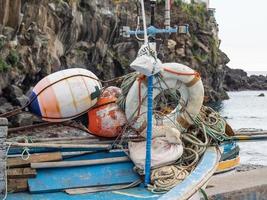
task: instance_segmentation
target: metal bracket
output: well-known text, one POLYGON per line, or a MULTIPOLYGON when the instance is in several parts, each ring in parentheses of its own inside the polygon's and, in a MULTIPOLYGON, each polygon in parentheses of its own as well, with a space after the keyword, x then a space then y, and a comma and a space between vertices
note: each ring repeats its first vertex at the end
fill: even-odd
MULTIPOLYGON (((173 28, 163 29, 159 29, 153 26, 151 26, 147 28, 147 32, 149 36, 156 36, 156 34, 170 34, 172 33, 185 34, 189 33, 189 25, 187 24, 182 26, 177 26, 173 28)), ((144 31, 143 30, 139 30, 135 31, 129 29, 131 28, 128 26, 123 26, 121 30, 120 28, 120 35, 126 38, 128 38, 132 35, 143 35, 144 33, 144 31)))

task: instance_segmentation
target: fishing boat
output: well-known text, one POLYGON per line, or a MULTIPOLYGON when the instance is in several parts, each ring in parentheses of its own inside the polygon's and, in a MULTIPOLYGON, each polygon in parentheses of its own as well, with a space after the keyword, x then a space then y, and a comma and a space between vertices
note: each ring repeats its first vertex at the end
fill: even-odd
MULTIPOLYGON (((133 163, 128 160, 106 164, 97 164, 90 166, 86 166, 62 168, 57 167, 51 168, 37 169, 37 177, 28 179, 28 183, 30 192, 8 194, 8 199, 14 200, 39 199, 112 199, 174 199, 187 199, 192 196, 205 184, 215 171, 220 157, 217 149, 214 147, 208 149, 205 153, 202 159, 194 171, 181 183, 167 193, 165 194, 157 194, 150 191, 142 184, 141 178, 137 173, 133 171, 133 163)), ((90 154, 74 158, 64 159, 65 161, 76 160, 79 162, 84 159, 94 161, 99 160, 99 161, 111 158, 115 160, 126 156, 123 152, 109 152, 107 153, 100 153, 90 154)))
MULTIPOLYGON (((215 138, 222 142, 226 136, 224 127, 222 135, 213 133, 211 128, 207 129, 202 127, 204 142, 185 133, 188 127, 194 124, 202 124, 196 120, 200 118, 199 112, 203 109, 202 105, 204 94, 203 86, 199 74, 193 70, 183 65, 175 63, 167 63, 163 64, 155 58, 155 49, 150 49, 153 44, 148 39, 148 35, 154 36, 158 33, 165 33, 169 34, 178 31, 170 27, 169 17, 170 1, 166 1, 166 11, 167 18, 166 29, 158 29, 154 27, 154 15, 155 1, 151 0, 151 25, 147 30, 146 26, 144 1, 141 0, 143 23, 144 30, 138 32, 129 30, 127 34, 143 34, 146 42, 141 48, 137 59, 132 63, 132 67, 141 73, 143 78, 141 82, 137 79, 129 91, 129 97, 126 101, 126 116, 128 121, 135 115, 134 108, 140 108, 139 113, 146 113, 131 125, 133 129, 139 130, 145 125, 144 133, 146 154, 142 174, 135 167, 136 163, 133 159, 129 159, 129 150, 110 140, 101 141, 96 137, 92 136, 88 141, 92 143, 78 145, 72 144, 55 144, 10 142, 8 151, 10 158, 24 153, 26 148, 27 155, 32 155, 21 166, 30 166, 36 173, 21 182, 14 182, 18 189, 22 185, 27 187, 27 191, 8 194, 6 199, 11 200, 50 200, 54 199, 75 200, 105 199, 114 200, 126 200, 149 199, 169 200, 198 199, 199 193, 213 175, 234 169, 238 164, 239 159, 238 148, 235 142, 220 145, 208 145, 208 136, 215 138), (194 152, 195 156, 186 156, 192 163, 181 169, 172 163, 163 165, 170 170, 176 185, 167 186, 163 189, 154 183, 162 176, 166 175, 163 169, 162 174, 155 174, 155 169, 161 169, 162 166, 155 168, 151 167, 153 158, 152 152, 153 145, 152 141, 154 136, 153 118, 153 88, 157 79, 153 79, 159 72, 167 81, 175 79, 175 83, 181 82, 180 92, 185 95, 181 97, 185 105, 185 111, 167 116, 167 118, 173 118, 180 126, 176 128, 183 134, 181 137, 187 138, 187 142, 195 140, 191 143, 201 144, 197 151, 193 147, 190 151, 194 152), (147 102, 139 106, 140 100, 144 95, 147 102), (146 66, 140 57, 147 56, 145 60, 146 66), (143 90, 136 93, 138 87, 143 90), (37 160, 30 160, 36 155, 37 160), (53 158, 47 159, 52 154, 53 158), (44 160, 38 160, 41 156, 44 160), (202 152, 199 157, 198 152, 202 152)), ((60 81, 61 74, 49 76, 35 91, 32 96, 30 106, 32 112, 37 112, 42 119, 58 123, 61 117, 64 121, 79 115, 71 110, 72 106, 62 105, 67 111, 64 115, 57 114, 59 106, 53 106, 51 102, 45 100, 47 94, 52 94, 54 89, 63 87, 60 81), (47 81, 54 87, 47 90, 47 81), (41 96, 37 95, 42 92, 41 96)), ((67 70, 63 79, 75 78, 74 82, 79 82, 78 77, 89 78, 93 85, 89 91, 91 99, 87 99, 89 103, 81 104, 80 114, 97 104, 96 99, 100 96, 99 92, 101 85, 93 74, 82 71, 78 69, 73 69, 71 75, 67 70), (78 75, 72 74, 78 71, 78 75)), ((60 95, 61 102, 64 102, 64 96, 60 95)), ((53 95, 54 100, 59 96, 53 95)), ((163 181, 160 186, 165 186, 163 181)), ((85 83, 84 88, 89 87, 85 83)), ((165 124, 166 119, 162 119, 165 124)), ((166 123, 171 127, 171 123, 166 123)), ((9 162, 7 166, 12 166, 9 162)))

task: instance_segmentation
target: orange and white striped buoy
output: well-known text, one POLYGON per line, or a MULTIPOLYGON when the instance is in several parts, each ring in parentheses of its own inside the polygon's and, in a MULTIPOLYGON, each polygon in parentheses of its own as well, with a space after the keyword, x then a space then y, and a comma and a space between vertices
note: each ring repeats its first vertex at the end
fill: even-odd
POLYGON ((56 122, 60 122, 68 120, 75 118, 84 113, 89 109, 96 104, 99 97, 101 93, 100 91, 102 86, 98 78, 90 71, 85 69, 79 68, 72 68, 53 73, 45 77, 37 83, 32 92, 30 96, 30 101, 29 110, 33 113, 41 117, 45 121, 56 122))

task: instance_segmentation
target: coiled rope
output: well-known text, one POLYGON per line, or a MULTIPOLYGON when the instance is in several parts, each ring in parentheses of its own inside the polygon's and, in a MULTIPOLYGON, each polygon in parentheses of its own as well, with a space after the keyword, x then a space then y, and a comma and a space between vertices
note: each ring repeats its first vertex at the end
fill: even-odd
POLYGON ((151 177, 151 185, 148 186, 148 188, 151 192, 156 193, 164 193, 168 191, 181 182, 189 175, 189 172, 184 168, 178 166, 172 165, 170 166, 166 166, 156 169, 152 170, 151 177))
POLYGON ((226 122, 224 118, 219 115, 219 113, 218 113, 211 108, 210 107, 202 106, 200 113, 197 116, 194 120, 195 124, 202 129, 202 132, 205 128, 205 132, 212 138, 214 143, 222 142, 226 140, 229 140, 230 138, 225 132, 226 122))

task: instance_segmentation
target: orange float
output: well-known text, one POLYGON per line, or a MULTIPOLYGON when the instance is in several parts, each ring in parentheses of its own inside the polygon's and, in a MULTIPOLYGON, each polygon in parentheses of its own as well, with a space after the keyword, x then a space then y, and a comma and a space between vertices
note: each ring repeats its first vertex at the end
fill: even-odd
POLYGON ((102 137, 107 137, 109 138, 116 137, 121 133, 122 129, 122 128, 126 123, 126 118, 125 114, 119 107, 116 103, 117 97, 117 96, 120 92, 120 88, 111 87, 113 88, 108 88, 104 90, 97 103, 95 108, 91 109, 88 113, 88 130, 93 134, 102 137))

